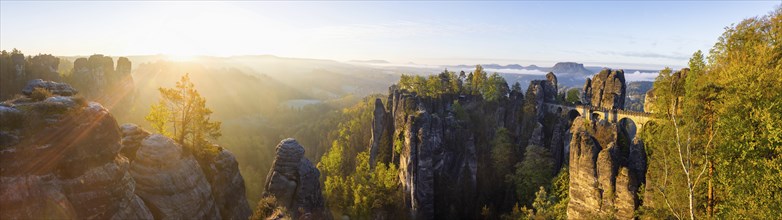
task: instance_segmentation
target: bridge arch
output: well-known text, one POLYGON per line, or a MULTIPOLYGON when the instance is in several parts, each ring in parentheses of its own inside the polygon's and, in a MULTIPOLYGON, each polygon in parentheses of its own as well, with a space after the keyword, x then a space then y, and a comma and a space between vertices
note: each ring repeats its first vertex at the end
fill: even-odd
POLYGON ((626 118, 622 118, 618 121, 617 125, 622 128, 627 132, 628 139, 632 141, 636 136, 636 135, 639 130, 639 124, 632 119, 628 117, 624 117, 626 118))
POLYGON ((567 112, 567 117, 572 123, 572 121, 576 119, 574 118, 581 117, 581 115, 577 109, 572 109, 567 112))
POLYGON ((600 120, 604 120, 607 119, 606 115, 604 112, 598 111, 590 111, 590 113, 589 117, 590 121, 599 122, 600 120))

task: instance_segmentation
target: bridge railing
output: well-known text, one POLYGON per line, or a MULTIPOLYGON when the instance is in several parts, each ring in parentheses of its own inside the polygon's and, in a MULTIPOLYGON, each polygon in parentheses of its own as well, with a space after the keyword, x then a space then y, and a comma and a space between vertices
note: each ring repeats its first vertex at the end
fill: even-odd
POLYGON ((583 109, 585 108, 590 110, 591 111, 611 112, 617 114, 645 117, 651 117, 651 113, 635 111, 626 110, 618 109, 609 109, 607 108, 597 107, 589 105, 582 105, 578 104, 574 105, 566 105, 558 103, 550 103, 546 102, 545 104, 559 106, 574 107, 579 109, 583 109))

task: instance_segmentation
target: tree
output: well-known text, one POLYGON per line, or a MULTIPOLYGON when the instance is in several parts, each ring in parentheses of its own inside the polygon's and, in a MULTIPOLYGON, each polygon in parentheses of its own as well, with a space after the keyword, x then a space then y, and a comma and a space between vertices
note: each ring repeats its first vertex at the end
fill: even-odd
POLYGON ((523 160, 515 165, 515 172, 505 177, 507 181, 515 187, 517 196, 524 205, 531 205, 533 198, 532 197, 538 189, 539 187, 548 185, 553 177, 554 171, 554 163, 550 156, 550 152, 545 148, 534 145, 529 145, 526 149, 523 160))
POLYGON ((470 79, 471 77, 471 91, 474 95, 475 94, 479 93, 485 85, 485 84, 487 80, 487 75, 482 66, 477 64, 475 69, 472 73, 470 79))
POLYGON ((579 89, 575 89, 575 88, 567 91, 565 101, 569 104, 576 104, 580 102, 580 93, 579 89))
POLYGON ((206 101, 198 92, 195 88, 194 84, 190 81, 189 74, 185 74, 176 84, 175 88, 159 88, 161 98, 159 102, 151 107, 151 112, 144 118, 150 122, 155 130, 174 139, 175 141, 191 150, 198 155, 211 148, 210 139, 215 139, 221 136, 220 127, 222 122, 215 122, 211 121, 211 117, 212 111, 206 107, 206 101))
POLYGON ((509 90, 507 83, 503 77, 496 73, 494 73, 487 79, 485 79, 485 84, 479 89, 484 98, 489 101, 497 101, 505 98, 508 96, 509 90))
POLYGON ((513 167, 515 163, 514 155, 515 155, 511 137, 510 136, 510 132, 506 128, 502 127, 496 130, 495 138, 492 140, 491 157, 492 166, 499 177, 503 177, 511 172, 513 167))
POLYGON ((720 89, 716 95, 719 108, 715 109, 715 138, 714 142, 715 192, 717 199, 714 214, 716 218, 735 219, 782 219, 782 214, 778 211, 782 200, 782 165, 782 125, 782 93, 782 53, 782 7, 777 7, 770 15, 746 19, 727 29, 710 51, 707 80, 720 89))
POLYGON ((514 92, 521 93, 522 91, 520 83, 518 81, 514 83, 511 90, 514 92))

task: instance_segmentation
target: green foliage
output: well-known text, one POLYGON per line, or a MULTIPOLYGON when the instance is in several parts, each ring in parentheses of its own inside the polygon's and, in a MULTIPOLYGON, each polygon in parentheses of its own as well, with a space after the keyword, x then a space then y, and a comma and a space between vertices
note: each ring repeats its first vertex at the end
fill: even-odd
POLYGON ((513 166, 515 163, 515 156, 514 147, 510 133, 506 128, 501 127, 496 130, 495 138, 491 141, 491 158, 492 166, 495 173, 496 171, 496 176, 503 177, 511 173, 513 166))
POLYGON ((566 97, 565 102, 569 104, 575 104, 580 103, 580 93, 579 89, 573 88, 575 89, 569 89, 566 93, 566 97))
MULTIPOLYGON (((373 103, 368 99, 352 107, 343 110, 346 120, 339 124, 339 131, 334 140, 330 149, 322 157, 317 166, 321 172, 324 179, 324 194, 332 212, 336 216, 346 215, 361 219, 370 219, 373 213, 381 211, 392 214, 402 207, 402 196, 399 188, 398 169, 395 164, 376 163, 374 169, 370 169, 369 160, 369 154, 367 149, 370 132, 365 128, 370 127, 373 103)), ((394 142, 394 147, 401 151, 402 144, 399 139, 394 142)))
POLYGON ((522 161, 515 166, 515 173, 506 176, 506 181, 514 186, 516 190, 517 198, 525 205, 531 205, 533 199, 532 197, 539 187, 548 185, 553 177, 554 171, 554 163, 547 149, 535 145, 531 145, 526 147, 526 152, 522 161))
POLYGON ((494 73, 484 82, 486 82, 480 89, 482 96, 488 101, 497 101, 506 98, 510 90, 505 79, 498 74, 494 73))
POLYGON ((53 94, 51 92, 44 88, 36 87, 33 91, 30 96, 31 99, 35 101, 41 101, 45 100, 45 99, 53 96, 53 94))
POLYGON ((469 115, 462 105, 460 104, 458 100, 455 100, 451 107, 457 119, 460 120, 465 121, 470 119, 469 115))
MULTIPOLYGON (((463 82, 461 74, 459 75, 453 72, 449 72, 447 69, 436 75, 431 75, 427 77, 415 75, 401 75, 398 84, 399 88, 416 93, 419 95, 429 97, 438 97, 443 94, 463 94, 482 95, 483 98, 489 101, 498 101, 505 98, 511 90, 503 77, 496 73, 494 73, 489 77, 481 65, 476 65, 475 71, 469 74, 463 82)), ((520 85, 515 85, 514 89, 520 93, 521 88, 520 85)))
POLYGON ((392 212, 401 208, 402 195, 399 189, 398 170, 395 164, 386 164, 378 162, 373 170, 369 168, 369 154, 365 151, 356 155, 357 166, 354 172, 346 176, 336 175, 328 175, 324 183, 325 187, 324 191, 326 198, 329 203, 333 213, 337 215, 346 215, 361 219, 367 219, 372 217, 372 214, 380 210, 384 210, 387 212, 392 212))
POLYGON ((275 216, 290 216, 285 207, 278 204, 276 197, 272 196, 268 196, 259 200, 253 214, 250 218, 252 220, 262 220, 272 218, 275 216))
POLYGON ((522 92, 521 90, 521 86, 519 82, 515 82, 512 86, 512 89, 511 90, 513 91, 521 94, 522 92))
POLYGON ((782 7, 777 7, 771 15, 747 19, 726 30, 709 54, 708 79, 721 89, 717 95, 719 107, 715 112, 715 142, 714 156, 716 189, 717 197, 716 217, 728 219, 740 218, 751 219, 782 219, 782 213, 778 212, 782 199, 782 156, 782 93, 782 53, 782 7))
POLYGON ((720 219, 777 219, 782 218, 777 210, 782 201, 780 193, 782 178, 782 130, 779 125, 782 121, 782 92, 782 78, 779 74, 782 69, 782 8, 777 8, 771 15, 747 19, 727 29, 711 50, 707 64, 700 51, 694 53, 689 63, 689 70, 671 74, 669 70, 663 70, 654 84, 655 101, 654 105, 655 117, 662 119, 644 127, 642 137, 646 143, 649 162, 648 184, 644 188, 651 197, 645 197, 643 215, 650 218, 670 218, 674 216, 689 217, 686 194, 689 187, 694 190, 695 217, 709 217, 709 190, 714 192, 714 217, 720 219), (702 173, 701 180, 688 187, 682 167, 690 168, 693 179, 702 173), (681 162, 676 140, 681 140, 686 160, 681 162))
POLYGON ((217 154, 217 149, 210 143, 208 139, 215 139, 221 136, 220 127, 222 122, 215 122, 211 121, 211 117, 212 111, 206 107, 206 100, 202 98, 196 89, 194 84, 190 81, 189 74, 185 74, 176 84, 175 88, 158 88, 162 99, 156 104, 151 106, 151 112, 144 118, 152 124, 154 129, 161 133, 170 137, 193 153, 199 158, 210 158, 217 154), (164 132, 168 130, 173 132, 164 132))

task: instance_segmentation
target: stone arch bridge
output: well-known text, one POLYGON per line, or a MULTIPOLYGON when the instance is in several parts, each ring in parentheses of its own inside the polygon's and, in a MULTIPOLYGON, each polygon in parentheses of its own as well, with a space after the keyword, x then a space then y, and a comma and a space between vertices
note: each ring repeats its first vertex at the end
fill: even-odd
POLYGON ((572 106, 550 103, 544 103, 550 113, 567 113, 571 120, 576 117, 583 117, 591 121, 607 120, 608 122, 617 123, 623 121, 623 119, 628 119, 633 122, 637 130, 641 130, 643 126, 653 119, 650 113, 633 111, 610 109, 600 108, 584 105, 576 105, 572 106))

